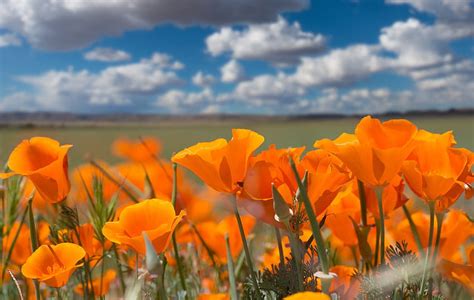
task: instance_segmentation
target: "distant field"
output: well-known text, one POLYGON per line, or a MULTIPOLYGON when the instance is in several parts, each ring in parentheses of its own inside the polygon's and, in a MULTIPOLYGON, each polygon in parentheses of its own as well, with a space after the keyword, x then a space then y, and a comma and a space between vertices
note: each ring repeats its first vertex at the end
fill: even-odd
MULTIPOLYGON (((279 147, 298 146, 307 146, 310 150, 314 141, 321 138, 334 138, 343 132, 352 132, 358 119, 336 119, 338 120, 292 121, 219 121, 207 122, 203 121, 183 122, 168 122, 151 126, 130 125, 86 126, 67 126, 60 128, 39 127, 35 128, 0 128, 0 163, 5 163, 9 153, 16 144, 23 139, 35 136, 47 136, 57 139, 63 144, 68 143, 75 145, 70 154, 70 162, 72 166, 81 163, 87 156, 112 162, 117 160, 111 156, 110 147, 115 138, 121 137, 136 138, 140 136, 151 136, 159 138, 163 143, 163 157, 169 158, 171 154, 197 142, 210 140, 221 137, 229 138, 231 128, 248 128, 256 131, 264 135, 266 139, 266 145, 273 143, 279 147)), ((420 117, 410 118, 418 127, 440 133, 451 129, 455 132, 459 147, 474 149, 474 116, 465 116, 427 117, 420 117)))

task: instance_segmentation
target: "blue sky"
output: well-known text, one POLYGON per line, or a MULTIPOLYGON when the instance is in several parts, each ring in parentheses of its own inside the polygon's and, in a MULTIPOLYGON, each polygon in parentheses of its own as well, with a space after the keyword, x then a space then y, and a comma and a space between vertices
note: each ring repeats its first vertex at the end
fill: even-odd
POLYGON ((95 0, 93 5, 88 0, 72 1, 34 0, 25 2, 0 0, 3 9, 0 13, 0 111, 65 111, 86 113, 125 112, 176 114, 236 113, 265 114, 332 113, 372 113, 421 109, 474 108, 474 0, 444 0, 322 0, 318 1, 296 0, 229 1, 223 0, 127 0, 119 1, 95 0))

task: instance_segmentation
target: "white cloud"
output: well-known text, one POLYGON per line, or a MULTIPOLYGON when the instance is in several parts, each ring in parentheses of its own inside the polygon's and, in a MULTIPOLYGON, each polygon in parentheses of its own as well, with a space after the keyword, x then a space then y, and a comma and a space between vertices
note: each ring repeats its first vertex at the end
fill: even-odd
POLYGON ((214 84, 216 80, 215 80, 214 76, 210 75, 211 74, 206 74, 201 71, 198 71, 192 78, 192 83, 196 85, 205 88, 203 87, 208 87, 214 84))
POLYGON ((396 22, 389 27, 383 28, 380 37, 380 42, 382 47, 397 54, 398 58, 398 65, 401 67, 408 67, 413 68, 434 65, 450 61, 454 58, 448 46, 448 41, 447 37, 442 35, 438 27, 425 25, 415 19, 412 18, 403 22, 396 22))
POLYGON ((254 103, 268 104, 270 102, 278 103, 292 101, 305 95, 305 89, 291 78, 283 73, 279 73, 276 75, 260 75, 250 80, 239 83, 230 97, 233 98, 254 103))
POLYGON ((277 22, 265 24, 253 24, 241 31, 226 27, 206 38, 207 51, 212 55, 217 56, 229 52, 234 59, 257 60, 264 60, 278 65, 295 64, 299 62, 300 56, 305 55, 314 54, 322 51, 325 46, 325 38, 320 34, 315 34, 303 31, 297 21, 290 25, 284 18, 280 17, 277 22))
POLYGON ((220 70, 221 72, 221 81, 224 82, 228 83, 237 82, 243 80, 245 77, 245 71, 241 65, 235 60, 230 60, 230 61, 223 66, 222 66, 220 70))
POLYGON ((38 108, 35 103, 32 95, 24 92, 16 92, 6 96, 0 100, 0 111, 25 111, 29 112, 37 110, 38 108))
POLYGON ((135 109, 141 104, 140 108, 146 109, 151 99, 160 93, 180 84, 182 81, 174 71, 175 62, 169 58, 163 59, 166 55, 155 53, 149 58, 143 59, 138 62, 109 67, 97 73, 93 73, 87 70, 76 71, 72 68, 60 71, 54 70, 38 75, 21 76, 17 79, 35 88, 34 99, 38 108, 46 110, 89 111, 94 108, 98 110, 123 106, 127 107, 131 106, 135 109))
POLYGON ((95 61, 110 62, 116 62, 130 60, 131 58, 130 54, 122 50, 115 49, 111 48, 96 48, 90 51, 89 51, 84 54, 84 58, 87 60, 95 61))
POLYGON ((79 1, 55 0, 2 0, 2 8, 0 12, 0 26, 25 37, 34 47, 52 50, 70 50, 84 47, 105 36, 117 36, 127 31, 139 29, 150 29, 161 23, 171 23, 181 25, 221 25, 269 22, 275 20, 280 13, 286 11, 297 11, 307 8, 309 0, 263 0, 259 1, 247 0, 230 1, 226 0, 133 0, 109 0, 79 1))
POLYGON ((198 92, 187 92, 180 90, 173 89, 158 97, 154 105, 158 107, 166 109, 169 113, 193 113, 206 112, 210 105, 216 105, 216 97, 213 92, 210 88, 205 88, 198 92))
POLYGON ((20 46, 22 42, 21 41, 18 37, 17 35, 11 33, 8 33, 0 35, 0 49, 1 47, 14 46, 20 46))
POLYGON ((436 27, 439 27, 439 30, 444 32, 445 35, 448 34, 453 38, 461 38, 474 35, 474 6, 472 0, 386 0, 386 2, 393 4, 408 4, 420 11, 429 13, 436 16, 436 27))
POLYGON ((350 84, 365 78, 374 73, 382 70, 390 66, 392 60, 380 56, 380 47, 374 46, 359 44, 361 45, 353 45, 346 48, 338 49, 333 50, 326 55, 319 57, 311 58, 307 57, 303 59, 297 68, 296 72, 293 76, 296 81, 305 86, 313 86, 330 85, 341 86, 350 84))

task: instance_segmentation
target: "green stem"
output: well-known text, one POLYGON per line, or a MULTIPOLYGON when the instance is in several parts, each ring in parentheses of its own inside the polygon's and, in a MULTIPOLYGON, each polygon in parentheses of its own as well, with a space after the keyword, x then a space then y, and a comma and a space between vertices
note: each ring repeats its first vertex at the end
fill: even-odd
POLYGON ((361 218, 362 224, 364 227, 367 226, 367 212, 366 197, 364 185, 359 179, 358 181, 358 188, 360 204, 361 214, 361 218))
POLYGON ((421 256, 423 256, 424 252, 419 233, 415 224, 408 209, 405 204, 402 207, 405 215, 409 223, 414 239, 421 256))
POLYGON ((279 228, 275 227, 274 226, 275 234, 276 238, 278 247, 280 261, 280 265, 282 268, 283 264, 284 266, 285 260, 283 249, 281 236, 279 228))
POLYGON ((226 234, 225 237, 226 246, 227 260, 227 264, 229 277, 230 289, 231 299, 234 300, 238 300, 237 288, 236 287, 235 273, 232 255, 231 253, 228 234, 226 234))
POLYGON ((432 264, 435 265, 436 265, 436 260, 439 250, 441 234, 442 230, 442 226, 445 214, 446 213, 442 212, 440 213, 436 213, 437 227, 437 232, 435 242, 435 246, 432 258, 432 264))
MULTIPOLYGON (((32 252, 34 252, 38 247, 38 240, 35 223, 33 212, 32 208, 33 196, 29 199, 28 204, 29 225, 30 229, 30 236, 32 248, 32 252)), ((40 285, 38 281, 39 280, 33 279, 34 284, 35 288, 35 292, 36 300, 40 300, 41 297, 40 292, 40 285)))
MULTIPOLYGON (((436 267, 436 260, 438 255, 440 243, 441 233, 442 229, 442 225, 445 213, 441 212, 442 213, 436 213, 437 226, 437 230, 434 248, 434 251, 432 257, 432 264, 431 262, 432 267, 436 267)), ((432 286, 433 285, 430 285, 429 294, 430 295, 432 294, 431 290, 432 286)), ((429 277, 431 277, 431 272, 429 272, 429 277)))
POLYGON ((380 232, 380 221, 376 219, 375 221, 376 231, 375 249, 374 256, 374 266, 377 266, 379 253, 380 232))
POLYGON ((382 265, 385 264, 385 223, 384 225, 385 219, 383 207, 383 196, 380 192, 378 196, 377 194, 377 200, 379 209, 380 225, 380 262, 382 265))
MULTIPOLYGON (((28 207, 27 207, 24 212, 22 216, 20 224, 15 234, 6 256, 6 258, 3 264, 2 275, 2 282, 4 282, 4 280, 7 269, 8 264, 12 254, 18 238, 22 227, 25 222, 27 213, 28 211, 28 207)), ((5 238, 1 240, 4 242, 5 238)))
POLYGON ((112 245, 114 246, 112 246, 115 257, 116 265, 119 275, 120 284, 122 292, 122 294, 125 294, 126 287, 122 269, 121 266, 118 252, 115 244, 112 245))
POLYGON ((428 267, 429 257, 431 253, 432 244, 434 227, 435 204, 433 200, 429 202, 430 219, 429 236, 428 241, 427 250, 425 254, 425 258, 422 277, 419 294, 420 298, 422 296, 424 292, 424 288, 427 272, 428 267))
POLYGON ((356 247, 354 246, 352 246, 350 247, 354 261, 355 266, 358 270, 359 268, 359 263, 357 255, 356 247))
POLYGON ((242 242, 249 271, 256 291, 255 291, 258 299, 261 299, 260 290, 257 279, 254 269, 252 259, 250 252, 245 235, 245 233, 237 205, 236 198, 231 198, 232 204, 233 204, 234 214, 236 218, 238 225, 242 242))
MULTIPOLYGON (((182 289, 186 292, 185 299, 188 299, 186 281, 185 279, 183 266, 180 255, 179 254, 179 250, 178 245, 176 239, 175 232, 173 232, 172 237, 172 239, 174 254, 176 261, 178 269, 179 276, 182 289)), ((173 182, 171 200, 173 207, 176 207, 177 193, 178 192, 177 187, 177 164, 175 163, 174 162, 172 166, 173 170, 173 182)))
MULTIPOLYGON (((315 214, 306 190, 306 189, 301 180, 295 165, 294 161, 290 157, 290 163, 297 182, 301 197, 302 197, 309 220, 311 225, 312 231, 316 241, 317 247, 318 256, 320 260, 321 264, 322 270, 325 274, 329 274, 329 261, 324 240, 321 233, 320 227, 315 214)), ((323 280, 323 291, 328 294, 329 287, 329 283, 324 283, 327 281, 323 280)))
MULTIPOLYGON (((168 299, 167 296, 167 294, 165 286, 165 273, 167 264, 167 260, 165 256, 162 253, 161 257, 162 256, 161 258, 163 265, 161 277, 161 286, 159 289, 160 293, 159 294, 162 300, 164 300, 168 299)), ((187 295, 186 296, 187 298, 187 295)))
MULTIPOLYGON (((105 258, 101 263, 100 280, 99 295, 102 295, 103 287, 103 280, 105 268, 105 258)), ((103 241, 102 244, 102 249, 106 248, 105 247, 103 241)), ((102 252, 102 257, 104 257, 104 249, 102 252)), ((97 263, 99 263, 98 261, 97 263)), ((101 297, 102 299, 102 296, 101 297)))
POLYGON ((291 250, 293 254, 293 260, 294 260, 298 276, 297 275, 297 279, 299 291, 304 291, 303 275, 302 268, 303 255, 299 244, 300 242, 298 237, 296 237, 294 233, 290 231, 288 221, 287 224, 288 234, 290 240, 290 244, 291 250))

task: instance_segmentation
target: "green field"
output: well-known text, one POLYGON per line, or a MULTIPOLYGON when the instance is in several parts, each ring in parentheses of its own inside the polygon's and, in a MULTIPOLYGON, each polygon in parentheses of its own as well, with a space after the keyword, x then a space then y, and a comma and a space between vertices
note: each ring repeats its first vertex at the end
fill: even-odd
MULTIPOLYGON (((154 125, 144 125, 130 124, 126 125, 88 126, 45 127, 27 128, 16 128, 12 127, 0 128, 0 162, 5 163, 11 150, 23 139, 35 136, 47 136, 57 139, 63 144, 68 143, 75 145, 70 154, 70 165, 77 165, 88 158, 103 159, 109 162, 118 161, 111 154, 110 148, 113 141, 119 137, 136 138, 140 136, 151 136, 159 138, 163 143, 163 157, 169 158, 173 152, 178 151, 197 142, 210 140, 221 137, 229 138, 231 128, 248 128, 256 131, 264 135, 266 139, 266 145, 273 143, 279 147, 298 146, 306 146, 311 148, 314 141, 321 138, 334 138, 343 132, 352 132, 358 119, 346 119, 333 120, 273 121, 217 121, 207 122, 203 121, 173 122, 169 121, 154 125)), ((439 133, 449 130, 454 130, 459 147, 474 149, 474 116, 467 116, 430 117, 422 117, 410 118, 418 127, 439 133)))

